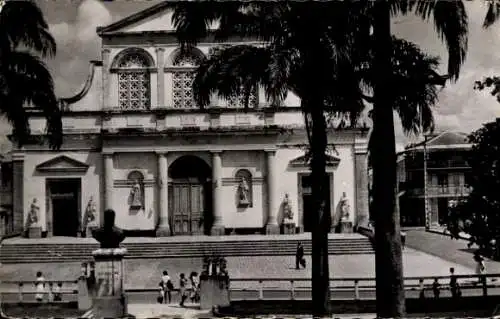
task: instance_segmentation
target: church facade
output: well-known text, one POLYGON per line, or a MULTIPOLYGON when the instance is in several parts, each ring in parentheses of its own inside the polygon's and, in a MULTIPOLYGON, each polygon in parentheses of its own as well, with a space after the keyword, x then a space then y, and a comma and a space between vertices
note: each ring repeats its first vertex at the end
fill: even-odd
MULTIPOLYGON (((171 13, 161 4, 99 29, 96 34, 102 38, 102 60, 90 62, 88 79, 81 91, 73 97, 62 98, 64 143, 60 150, 52 151, 45 144, 33 143, 13 151, 14 227, 26 231, 31 227, 39 227, 42 236, 83 236, 90 228, 102 225, 103 209, 112 208, 116 213, 116 225, 128 231, 150 232, 160 236, 210 234, 214 235, 256 233, 309 232, 313 230, 310 224, 311 178, 306 153, 308 142, 299 99, 290 92, 283 106, 271 107, 260 90, 251 95, 249 108, 244 110, 242 101, 236 97, 227 101, 214 98, 208 108, 200 109, 193 100, 192 82, 196 66, 219 44, 207 38, 189 52, 181 54, 171 24, 171 13)), ((327 181, 330 197, 327 205, 335 224, 339 222, 339 212, 344 212, 342 218, 355 225, 368 219, 367 128, 329 129, 328 138, 333 150, 328 153, 327 181)), ((45 121, 42 115, 33 111, 30 124, 33 135, 42 135, 45 129, 45 121)), ((254 42, 238 39, 226 45, 254 42)))

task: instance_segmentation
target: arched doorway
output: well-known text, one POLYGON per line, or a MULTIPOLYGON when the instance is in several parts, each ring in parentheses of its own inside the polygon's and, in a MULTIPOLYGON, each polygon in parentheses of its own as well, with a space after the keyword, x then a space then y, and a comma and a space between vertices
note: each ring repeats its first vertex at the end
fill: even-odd
POLYGON ((171 228, 174 235, 187 235, 208 234, 213 223, 212 206, 211 169, 206 162, 198 157, 190 155, 186 155, 175 160, 170 166, 168 171, 171 182, 169 184, 169 212, 171 228))

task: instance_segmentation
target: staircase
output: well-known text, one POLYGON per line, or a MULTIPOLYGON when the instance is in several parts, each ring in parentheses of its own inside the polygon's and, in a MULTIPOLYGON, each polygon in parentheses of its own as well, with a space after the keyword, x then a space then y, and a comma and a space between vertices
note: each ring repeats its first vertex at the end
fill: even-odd
MULTIPOLYGON (((162 241, 127 242, 120 245, 128 250, 126 257, 133 259, 190 257, 200 257, 215 254, 223 256, 264 256, 295 255, 296 247, 299 240, 303 245, 306 256, 311 253, 311 241, 302 239, 258 240, 249 240, 199 241, 169 242, 162 241)), ((0 248, 0 262, 6 264, 11 263, 82 262, 92 260, 92 251, 98 248, 98 243, 34 243, 3 243, 0 248)), ((329 255, 358 254, 373 254, 373 248, 368 238, 358 236, 353 238, 329 238, 329 255)))

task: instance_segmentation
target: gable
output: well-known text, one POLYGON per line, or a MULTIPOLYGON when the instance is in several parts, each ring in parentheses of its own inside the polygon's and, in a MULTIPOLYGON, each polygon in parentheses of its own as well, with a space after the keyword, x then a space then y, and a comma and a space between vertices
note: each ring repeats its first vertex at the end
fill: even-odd
MULTIPOLYGON (((107 34, 125 33, 150 32, 173 32, 175 29, 172 23, 172 9, 168 7, 175 2, 165 1, 136 13, 104 27, 98 27, 96 32, 100 35, 107 34)), ((216 28, 215 24, 211 29, 216 28)))
POLYGON ((427 145, 430 146, 445 146, 452 145, 469 144, 467 139, 467 135, 463 133, 453 132, 444 132, 435 137, 428 141, 427 145))
MULTIPOLYGON (((309 158, 305 155, 296 158, 290 161, 289 164, 290 167, 309 167, 310 163, 310 158, 309 158)), ((327 155, 326 164, 327 167, 337 167, 340 162, 340 160, 338 157, 327 155)))
POLYGON ((40 164, 36 166, 36 170, 42 172, 59 172, 78 173, 82 173, 87 171, 90 166, 85 163, 81 162, 64 155, 56 157, 40 164))

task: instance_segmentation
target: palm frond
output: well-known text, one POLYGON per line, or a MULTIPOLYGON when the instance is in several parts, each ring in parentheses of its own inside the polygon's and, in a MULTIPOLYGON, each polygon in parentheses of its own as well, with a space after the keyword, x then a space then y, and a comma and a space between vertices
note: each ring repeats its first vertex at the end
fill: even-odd
POLYGON ((57 99, 54 93, 54 86, 51 74, 44 63, 37 57, 27 52, 11 52, 4 60, 1 66, 1 72, 3 80, 2 94, 0 98, 0 111, 12 122, 14 129, 14 136, 19 137, 19 142, 24 143, 29 128, 25 111, 25 105, 31 105, 42 112, 47 121, 46 132, 50 147, 56 149, 60 147, 62 143, 62 126, 61 113, 57 99))
POLYGON ((24 47, 34 51, 44 56, 53 56, 56 52, 56 43, 49 31, 48 25, 40 9, 35 2, 27 0, 25 1, 17 1, 14 0, 6 2, 0 13, 0 40, 3 50, 7 49, 14 50, 20 47, 24 47))
POLYGON ((490 27, 492 25, 499 19, 500 15, 500 1, 496 0, 490 0, 488 4, 488 9, 483 23, 483 27, 486 28, 490 27))

